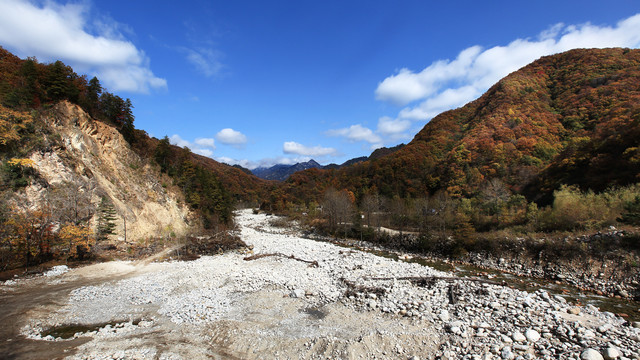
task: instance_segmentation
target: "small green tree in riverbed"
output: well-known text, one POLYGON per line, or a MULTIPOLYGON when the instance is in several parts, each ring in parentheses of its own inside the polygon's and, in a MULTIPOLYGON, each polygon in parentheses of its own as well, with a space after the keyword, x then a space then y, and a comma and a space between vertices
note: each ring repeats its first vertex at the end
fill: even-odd
POLYGON ((115 226, 116 228, 115 220, 117 219, 116 212, 112 202, 105 196, 103 196, 100 203, 98 207, 98 223, 96 229, 97 240, 105 240, 109 234, 115 234, 115 226))

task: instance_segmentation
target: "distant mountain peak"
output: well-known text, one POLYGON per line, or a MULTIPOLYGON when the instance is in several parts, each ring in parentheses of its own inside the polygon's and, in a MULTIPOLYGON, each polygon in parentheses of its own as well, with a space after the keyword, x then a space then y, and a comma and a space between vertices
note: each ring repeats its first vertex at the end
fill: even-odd
POLYGON ((283 181, 287 180, 290 175, 296 172, 312 168, 324 168, 319 163, 312 159, 308 161, 301 163, 297 163, 293 165, 283 164, 277 164, 270 167, 263 167, 257 168, 252 171, 253 174, 258 177, 267 180, 274 180, 283 181))

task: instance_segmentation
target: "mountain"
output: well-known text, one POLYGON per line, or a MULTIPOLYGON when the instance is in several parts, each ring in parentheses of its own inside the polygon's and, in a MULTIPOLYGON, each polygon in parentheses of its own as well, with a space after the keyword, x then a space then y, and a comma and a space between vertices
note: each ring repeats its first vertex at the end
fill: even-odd
POLYGON ((500 182, 508 192, 524 195, 539 202, 548 202, 553 191, 563 184, 575 185, 584 190, 600 191, 610 187, 640 182, 640 50, 618 49, 580 49, 541 58, 502 79, 479 98, 458 109, 445 112, 435 117, 405 146, 391 154, 336 170, 308 170, 292 175, 286 185, 291 200, 298 197, 319 198, 324 190, 330 187, 346 188, 358 196, 373 191, 386 196, 417 197, 443 190, 455 197, 475 197, 490 183, 500 182))
POLYGON ((356 164, 358 163, 388 155, 404 147, 404 143, 390 148, 384 147, 374 150, 370 156, 357 157, 346 161, 340 165, 332 163, 322 166, 313 159, 307 162, 290 165, 278 164, 268 168, 261 167, 253 170, 252 173, 258 177, 267 180, 271 180, 286 181, 290 176, 296 172, 311 169, 338 169, 356 164))
POLYGON ((277 164, 271 167, 267 168, 261 167, 262 168, 257 168, 252 171, 253 174, 262 179, 269 180, 273 180, 284 181, 292 174, 298 171, 306 170, 312 168, 322 168, 323 166, 318 163, 313 159, 303 163, 298 163, 293 165, 277 164))

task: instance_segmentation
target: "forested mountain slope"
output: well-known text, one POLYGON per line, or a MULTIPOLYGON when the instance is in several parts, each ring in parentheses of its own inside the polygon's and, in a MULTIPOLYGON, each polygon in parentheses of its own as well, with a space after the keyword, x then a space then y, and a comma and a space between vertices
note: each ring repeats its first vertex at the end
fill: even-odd
POLYGON ((140 240, 176 238, 196 233, 219 232, 233 225, 232 212, 238 200, 255 204, 267 192, 269 183, 235 168, 195 154, 188 149, 171 145, 167 138, 158 140, 135 128, 131 101, 106 91, 95 77, 89 80, 61 62, 43 64, 32 58, 22 60, 0 47, 0 268, 13 266, 20 262, 26 266, 58 256, 74 257, 95 240, 125 240, 129 243, 140 240))
POLYGON ((354 192, 357 197, 367 192, 378 192, 385 196, 418 197, 444 189, 452 196, 473 197, 493 179, 499 179, 510 192, 527 194, 532 200, 549 201, 551 193, 562 184, 576 184, 583 189, 602 190, 610 186, 634 183, 640 181, 640 50, 620 49, 579 49, 542 58, 502 79, 478 99, 460 108, 442 113, 427 123, 411 142, 393 154, 337 170, 326 171, 310 170, 295 174, 288 181, 289 191, 300 196, 311 193, 319 196, 328 187, 345 188, 354 192))

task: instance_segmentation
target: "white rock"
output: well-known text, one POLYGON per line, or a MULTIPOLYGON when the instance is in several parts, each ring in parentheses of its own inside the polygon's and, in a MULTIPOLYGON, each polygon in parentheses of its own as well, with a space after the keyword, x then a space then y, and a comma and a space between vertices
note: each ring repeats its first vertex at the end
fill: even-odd
POLYGON ((611 325, 607 323, 602 325, 597 328, 598 332, 603 333, 605 333, 611 329, 611 325))
POLYGON ((516 331, 512 333, 512 338, 514 342, 524 342, 528 339, 521 333, 522 332, 516 331))
POLYGON ((301 289, 295 289, 290 293, 290 297, 295 298, 304 298, 305 296, 305 291, 301 289))
POLYGON ((49 271, 48 271, 43 274, 44 276, 51 277, 60 275, 65 273, 69 271, 69 268, 65 265, 60 265, 52 267, 49 271))
POLYGON ((540 335, 537 330, 532 329, 528 329, 527 331, 526 329, 525 335, 526 339, 530 342, 536 342, 540 339, 540 335))
POLYGON ((610 360, 617 359, 622 355, 618 349, 611 347, 609 347, 604 351, 603 356, 604 354, 604 359, 610 360))
POLYGON ((501 341, 504 343, 510 344, 513 343, 513 339, 510 337, 506 335, 502 334, 501 337, 501 341))
POLYGON ((501 358, 505 360, 510 360, 514 358, 515 357, 509 346, 507 346, 503 348, 501 354, 501 358))
POLYGON ((589 348, 590 349, 587 349, 581 353, 580 358, 582 360, 604 360, 603 356, 597 351, 593 349, 589 348))
POLYGON ((442 310, 438 316, 439 317, 441 321, 446 322, 450 320, 450 316, 448 311, 446 310, 442 310))

